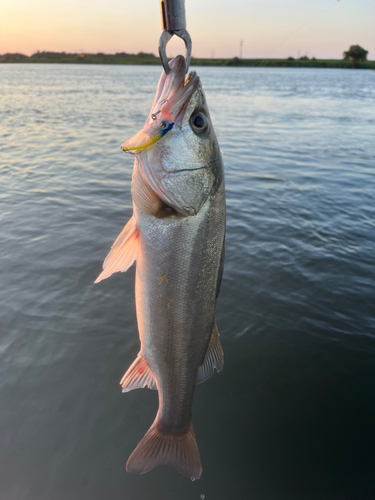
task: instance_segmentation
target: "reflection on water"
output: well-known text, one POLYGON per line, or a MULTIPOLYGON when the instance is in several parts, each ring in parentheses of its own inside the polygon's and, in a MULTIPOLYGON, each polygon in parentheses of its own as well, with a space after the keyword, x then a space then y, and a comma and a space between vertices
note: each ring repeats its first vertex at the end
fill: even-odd
POLYGON ((202 480, 190 483, 169 468, 160 468, 144 476, 131 476, 124 473, 125 460, 153 421, 157 406, 157 394, 146 390, 122 395, 119 380, 138 352, 134 297, 134 269, 93 286, 104 256, 131 214, 130 184, 133 160, 119 151, 120 144, 139 130, 148 114, 160 71, 160 67, 32 65, 0 65, 0 194, 1 318, 0 359, 1 489, 4 500, 199 499, 225 500, 229 498, 265 500, 375 499, 374 459, 375 291, 374 277, 375 209, 375 72, 365 71, 258 68, 198 68, 225 160, 228 210, 226 265, 216 316, 225 352, 225 370, 197 388, 193 410, 194 426, 204 466, 202 480))

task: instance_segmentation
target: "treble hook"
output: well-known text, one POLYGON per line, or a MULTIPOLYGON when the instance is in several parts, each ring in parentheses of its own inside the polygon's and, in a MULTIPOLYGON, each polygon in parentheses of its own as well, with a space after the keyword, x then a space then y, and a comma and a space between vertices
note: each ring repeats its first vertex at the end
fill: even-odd
POLYGON ((170 70, 166 53, 166 47, 170 39, 175 35, 182 39, 185 43, 186 51, 185 61, 186 61, 186 72, 187 74, 190 63, 192 47, 192 43, 191 38, 186 28, 186 22, 185 5, 184 0, 160 0, 162 24, 163 30, 159 42, 159 53, 162 64, 166 74, 169 74, 170 70))
POLYGON ((159 103, 160 107, 159 111, 156 112, 151 114, 151 118, 154 120, 158 119, 157 118, 157 115, 161 113, 162 111, 162 109, 161 109, 163 105, 164 104, 168 102, 168 99, 164 99, 159 103))

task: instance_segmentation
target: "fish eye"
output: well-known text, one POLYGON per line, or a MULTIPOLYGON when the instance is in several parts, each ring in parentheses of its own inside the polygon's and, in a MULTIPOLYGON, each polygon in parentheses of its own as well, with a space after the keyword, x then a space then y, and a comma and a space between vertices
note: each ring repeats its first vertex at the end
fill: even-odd
POLYGON ((193 114, 190 119, 190 123, 192 128, 194 132, 200 134, 206 131, 208 127, 208 121, 207 116, 203 113, 199 111, 200 112, 193 113, 193 114))
POLYGON ((168 126, 167 122, 166 121, 162 121, 161 123, 161 127, 162 129, 166 129, 168 126))

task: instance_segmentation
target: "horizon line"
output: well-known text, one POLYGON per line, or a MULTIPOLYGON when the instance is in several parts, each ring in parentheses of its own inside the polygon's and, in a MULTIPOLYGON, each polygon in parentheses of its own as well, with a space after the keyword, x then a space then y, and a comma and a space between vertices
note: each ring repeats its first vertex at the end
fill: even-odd
MULTIPOLYGON (((75 51, 73 52, 60 51, 44 50, 38 50, 30 55, 19 52, 6 52, 2 54, 0 52, 0 57, 17 55, 27 57, 31 57, 44 54, 74 55, 79 56, 91 55, 115 56, 124 54, 128 56, 145 56, 152 57, 159 60, 159 55, 156 55, 152 52, 145 52, 141 51, 137 53, 133 53, 124 51, 111 53, 102 51, 96 52, 75 51)), ((284 60, 290 58, 297 60, 304 58, 311 60, 315 59, 318 60, 343 60, 340 58, 335 59, 329 58, 321 58, 313 56, 311 57, 307 56, 308 52, 307 52, 299 57, 287 56, 289 57, 238 57, 236 54, 232 57, 201 57, 192 55, 190 59, 219 60, 229 60, 233 59, 246 60, 258 60, 271 59, 278 60, 276 59, 284 60)), ((369 59, 366 61, 370 62, 373 61, 369 59)), ((168 58, 171 59, 176 56, 173 56, 168 58)))

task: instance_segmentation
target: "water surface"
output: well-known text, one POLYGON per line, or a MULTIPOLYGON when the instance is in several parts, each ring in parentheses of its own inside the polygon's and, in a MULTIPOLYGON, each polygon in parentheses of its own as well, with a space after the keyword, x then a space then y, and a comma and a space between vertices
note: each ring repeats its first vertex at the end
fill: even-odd
POLYGON ((267 68, 198 68, 225 161, 228 206, 225 272, 217 309, 217 321, 225 353, 225 370, 197 388, 193 410, 194 427, 202 459, 202 479, 193 483, 166 467, 140 477, 125 474, 125 461, 152 422, 157 408, 157 393, 145 390, 122 394, 119 381, 139 350, 134 301, 134 268, 94 286, 106 253, 132 213, 130 191, 132 159, 120 151, 119 145, 141 128, 150 108, 161 68, 155 67, 56 65, 0 65, 0 257, 1 267, 0 322, 0 487, 2 500, 199 500, 202 494, 209 500, 373 500, 375 496, 375 403, 374 392, 375 370, 375 73, 371 71, 267 68))

